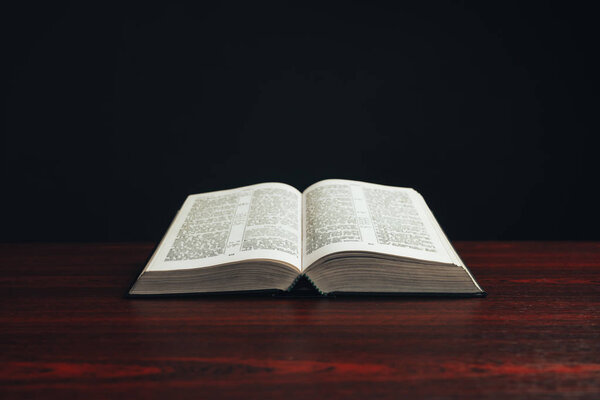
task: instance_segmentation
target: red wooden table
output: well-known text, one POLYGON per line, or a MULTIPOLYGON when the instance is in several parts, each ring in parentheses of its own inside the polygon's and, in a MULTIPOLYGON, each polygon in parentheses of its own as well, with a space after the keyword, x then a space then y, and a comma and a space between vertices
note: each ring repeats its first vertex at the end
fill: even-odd
POLYGON ((456 248, 489 296, 483 299, 373 298, 314 299, 254 297, 207 297, 151 299, 128 299, 123 297, 152 249, 152 244, 0 244, 0 398, 36 397, 165 398, 394 398, 512 398, 600 398, 600 243, 536 242, 509 243, 493 242, 457 242, 456 248))

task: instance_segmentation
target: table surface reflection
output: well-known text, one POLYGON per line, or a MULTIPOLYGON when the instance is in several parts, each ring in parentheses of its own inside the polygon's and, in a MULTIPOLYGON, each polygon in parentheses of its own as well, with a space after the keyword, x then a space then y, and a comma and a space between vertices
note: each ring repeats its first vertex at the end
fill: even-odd
POLYGON ((0 397, 199 398, 455 398, 600 398, 600 242, 455 242, 456 248, 489 297, 465 299, 376 297, 346 298, 284 298, 233 296, 144 299, 129 299, 124 296, 153 248, 153 244, 0 244, 1 285, 0 332, 0 397))

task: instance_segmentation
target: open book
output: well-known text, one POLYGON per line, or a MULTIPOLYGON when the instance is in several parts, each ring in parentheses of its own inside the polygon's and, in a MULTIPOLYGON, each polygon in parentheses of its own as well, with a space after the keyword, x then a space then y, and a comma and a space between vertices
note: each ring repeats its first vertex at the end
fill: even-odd
POLYGON ((265 183, 235 189, 192 195, 188 197, 152 256, 130 291, 130 295, 146 295, 269 291, 280 292, 292 290, 299 280, 310 281, 321 294, 338 293, 357 293, 484 296, 484 292, 452 247, 421 195, 414 190, 346 180, 325 180, 312 185, 302 193, 293 187, 282 183, 265 183))

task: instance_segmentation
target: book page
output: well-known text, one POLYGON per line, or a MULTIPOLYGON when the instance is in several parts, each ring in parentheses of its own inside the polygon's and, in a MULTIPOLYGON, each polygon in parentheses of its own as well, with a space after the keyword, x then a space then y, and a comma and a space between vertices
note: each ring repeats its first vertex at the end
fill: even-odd
POLYGON ((303 194, 303 268, 306 268, 323 256, 342 251, 366 251, 438 262, 460 264, 457 256, 449 252, 447 241, 421 196, 414 189, 393 187, 348 180, 325 180, 308 187, 303 194))
POLYGON ((281 261, 300 269, 301 263, 301 193, 291 186, 280 183, 265 183, 236 189, 192 195, 187 198, 145 270, 152 271, 160 271, 203 267, 252 259, 265 259, 281 261))

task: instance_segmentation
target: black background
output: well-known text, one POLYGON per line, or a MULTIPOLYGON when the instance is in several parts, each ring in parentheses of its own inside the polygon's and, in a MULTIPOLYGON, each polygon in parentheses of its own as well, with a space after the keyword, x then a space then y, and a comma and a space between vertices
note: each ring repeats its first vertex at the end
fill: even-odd
POLYGON ((179 3, 24 3, 3 9, 3 122, 2 241, 158 240, 186 195, 268 181, 283 181, 301 189, 324 178, 344 178, 415 188, 422 193, 451 239, 600 239, 597 188, 597 66, 592 61, 598 51, 592 10, 566 3, 528 2, 422 2, 391 4, 376 2, 179 3))

